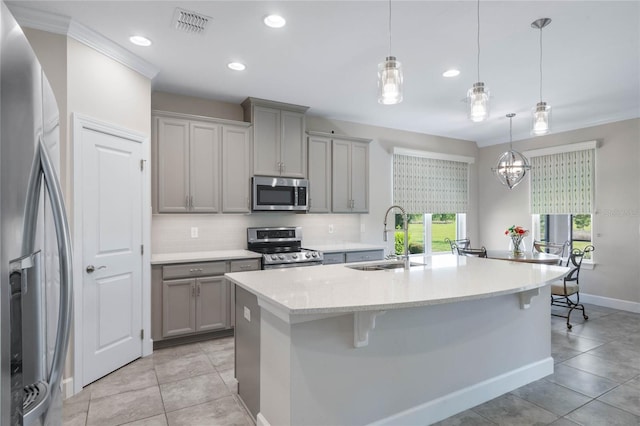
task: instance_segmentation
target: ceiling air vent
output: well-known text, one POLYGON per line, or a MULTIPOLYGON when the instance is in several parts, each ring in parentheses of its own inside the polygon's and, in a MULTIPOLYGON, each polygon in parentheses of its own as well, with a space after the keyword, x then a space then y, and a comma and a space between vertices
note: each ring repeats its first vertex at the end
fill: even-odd
POLYGON ((208 23, 212 18, 198 13, 178 8, 176 8, 173 20, 173 27, 178 30, 189 33, 198 34, 203 34, 206 30, 208 23))

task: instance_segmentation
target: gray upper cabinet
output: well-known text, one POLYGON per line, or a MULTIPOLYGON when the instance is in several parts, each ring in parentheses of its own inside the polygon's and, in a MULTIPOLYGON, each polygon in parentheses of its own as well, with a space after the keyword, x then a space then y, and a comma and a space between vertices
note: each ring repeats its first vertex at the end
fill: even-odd
POLYGON ((168 112, 154 111, 153 156, 155 167, 153 171, 153 180, 156 185, 154 192, 154 211, 160 213, 214 213, 218 212, 241 213, 249 212, 249 198, 251 167, 251 145, 250 124, 168 112))
POLYGON ((367 213, 369 209, 369 140, 350 138, 351 139, 332 137, 332 212, 337 213, 367 213))
POLYGON ((222 209, 223 213, 250 213, 250 208, 251 148, 251 136, 249 128, 227 125, 223 125, 222 132, 222 209))
POLYGON ((191 212, 200 213, 209 213, 219 211, 220 189, 220 125, 210 123, 190 122, 189 166, 189 185, 190 191, 189 208, 191 212))
POLYGON ((280 176, 306 178, 307 156, 305 134, 305 113, 308 107, 288 104, 254 98, 247 98, 242 104, 244 111, 244 119, 253 123, 253 145, 254 149, 253 162, 253 175, 280 176))
POLYGON ((189 181, 190 160, 189 155, 189 122, 185 120, 164 118, 156 118, 154 139, 156 143, 157 173, 157 196, 158 212, 174 213, 187 212, 189 208, 189 198, 190 194, 189 181))
POLYGON ((331 210, 331 138, 309 132, 308 143, 308 167, 309 189, 309 213, 329 213, 331 210))

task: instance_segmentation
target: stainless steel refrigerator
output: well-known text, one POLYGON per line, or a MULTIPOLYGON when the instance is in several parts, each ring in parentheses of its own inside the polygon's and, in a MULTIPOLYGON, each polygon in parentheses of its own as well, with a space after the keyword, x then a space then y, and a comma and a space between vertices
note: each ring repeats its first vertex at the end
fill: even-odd
POLYGON ((4 3, 0 3, 0 292, 0 425, 62 425, 61 381, 69 338, 71 316, 72 276, 70 236, 58 177, 60 160, 59 113, 53 92, 26 38, 4 3))

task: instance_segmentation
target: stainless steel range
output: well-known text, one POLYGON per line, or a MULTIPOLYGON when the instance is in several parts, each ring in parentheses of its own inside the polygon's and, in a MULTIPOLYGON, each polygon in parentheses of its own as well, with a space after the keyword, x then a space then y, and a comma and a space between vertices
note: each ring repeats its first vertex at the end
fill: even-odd
POLYGON ((248 250, 263 254, 262 261, 262 269, 272 269, 296 267, 321 265, 323 261, 323 256, 322 252, 301 248, 302 238, 302 227, 267 227, 265 228, 247 228, 247 246, 248 250))

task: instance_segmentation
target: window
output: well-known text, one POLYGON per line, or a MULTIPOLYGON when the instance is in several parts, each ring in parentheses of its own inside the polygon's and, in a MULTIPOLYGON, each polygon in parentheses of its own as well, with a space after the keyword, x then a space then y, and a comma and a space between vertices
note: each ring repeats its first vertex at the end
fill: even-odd
MULTIPOLYGON (((570 250, 577 248, 582 250, 587 246, 592 244, 592 216, 589 214, 576 214, 574 215, 534 215, 534 219, 535 239, 545 241, 560 243, 566 241, 571 241, 570 250)), ((591 252, 584 258, 591 259, 591 252)))
MULTIPOLYGON (((466 237, 465 222, 466 215, 453 213, 425 214, 408 214, 408 232, 409 254, 446 254, 451 253, 450 245, 445 241, 446 237, 452 240, 466 237)), ((404 234, 402 230, 402 214, 396 214, 395 219, 395 251, 398 256, 404 254, 404 234)))
POLYGON ((531 210, 533 214, 534 238, 552 242, 571 241, 571 249, 577 248, 583 249, 592 242, 592 216, 594 204, 596 141, 591 141, 524 152, 531 160, 531 210))
MULTIPOLYGON (((393 202, 411 212, 408 216, 408 235, 409 253, 414 254, 427 254, 450 253, 450 245, 444 241, 446 237, 452 240, 466 237, 466 213, 468 206, 468 192, 469 164, 474 162, 474 158, 461 156, 395 148, 393 159, 393 202)), ((395 250, 397 254, 404 254, 404 235, 402 231, 402 215, 396 215, 395 250)))

